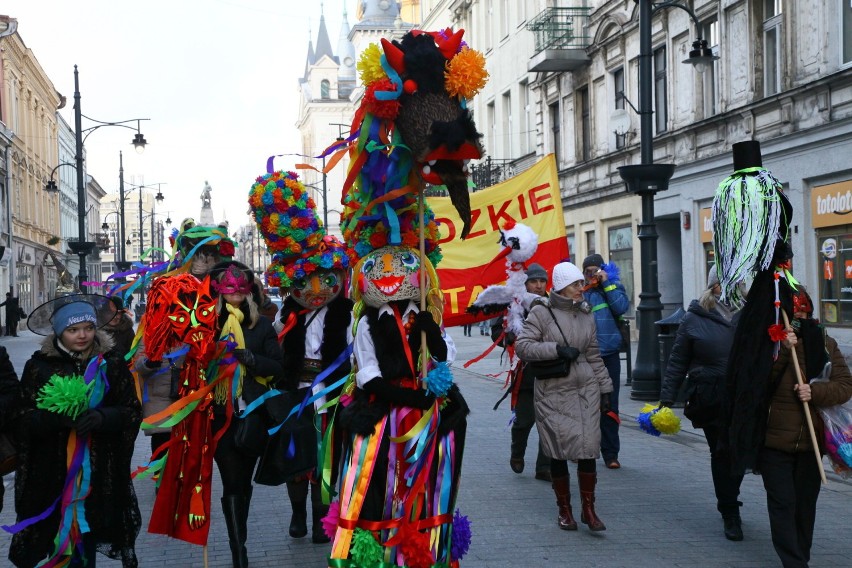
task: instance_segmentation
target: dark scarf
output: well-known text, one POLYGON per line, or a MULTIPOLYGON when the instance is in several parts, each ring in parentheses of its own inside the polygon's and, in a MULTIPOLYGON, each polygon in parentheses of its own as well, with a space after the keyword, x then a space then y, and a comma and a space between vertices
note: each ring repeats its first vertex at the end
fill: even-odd
MULTIPOLYGON (((394 314, 384 314, 379 317, 379 309, 368 307, 364 312, 370 327, 370 333, 375 347, 375 351, 382 377, 389 380, 397 380, 405 377, 413 378, 411 368, 405 355, 405 351, 399 329, 399 324, 394 314)), ((394 302, 401 315, 409 304, 409 300, 394 302)), ((412 358, 417 356, 412 349, 412 358)))
MULTIPOLYGON (((347 334, 352 317, 353 302, 349 299, 339 295, 327 305, 328 309, 324 319, 322 344, 320 350, 323 367, 330 365, 344 350, 349 342, 347 334)), ((288 296, 285 300, 282 308, 280 321, 285 323, 292 313, 296 314, 297 324, 283 337, 282 346, 284 353, 284 376, 291 380, 297 380, 304 369, 306 329, 306 324, 312 313, 312 309, 302 314, 306 309, 288 296)), ((348 373, 351 365, 347 359, 334 374, 337 378, 348 373)))

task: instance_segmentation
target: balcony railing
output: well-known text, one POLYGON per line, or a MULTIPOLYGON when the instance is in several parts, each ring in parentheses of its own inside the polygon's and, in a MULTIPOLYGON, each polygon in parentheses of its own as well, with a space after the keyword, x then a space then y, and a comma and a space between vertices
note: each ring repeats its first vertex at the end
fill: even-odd
POLYGON ((549 7, 527 23, 526 28, 534 33, 536 55, 530 60, 529 71, 570 71, 588 63, 589 60, 585 52, 591 41, 588 31, 588 21, 592 7, 549 7))

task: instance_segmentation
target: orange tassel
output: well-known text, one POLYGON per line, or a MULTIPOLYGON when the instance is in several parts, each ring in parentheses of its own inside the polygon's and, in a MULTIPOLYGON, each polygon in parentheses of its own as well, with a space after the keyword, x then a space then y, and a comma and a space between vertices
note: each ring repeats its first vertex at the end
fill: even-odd
POLYGON ((196 530, 201 528, 206 522, 206 510, 204 505, 202 493, 204 488, 200 482, 194 488, 194 492, 190 499, 189 516, 189 523, 191 528, 196 530))

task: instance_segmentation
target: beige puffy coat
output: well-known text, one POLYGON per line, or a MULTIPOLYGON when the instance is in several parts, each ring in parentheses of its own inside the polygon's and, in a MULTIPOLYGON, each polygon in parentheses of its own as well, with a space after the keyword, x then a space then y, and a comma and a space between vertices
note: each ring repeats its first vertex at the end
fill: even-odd
MULTIPOLYGON (((568 376, 544 380, 535 379, 535 400, 536 422, 544 453, 549 457, 562 460, 597 459, 600 453, 600 394, 613 392, 612 382, 599 353, 593 314, 582 311, 568 299, 551 293, 550 306, 569 345, 578 349, 582 355, 573 362, 568 376)), ((518 355, 524 361, 552 360, 557 358, 557 345, 566 344, 546 305, 534 305, 515 344, 518 355)))

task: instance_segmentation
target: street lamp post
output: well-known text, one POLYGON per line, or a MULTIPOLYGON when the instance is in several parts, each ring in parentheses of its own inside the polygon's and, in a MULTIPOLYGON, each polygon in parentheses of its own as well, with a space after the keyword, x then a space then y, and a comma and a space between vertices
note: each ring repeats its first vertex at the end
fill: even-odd
POLYGON ((142 153, 147 142, 141 133, 139 124, 143 120, 150 119, 133 119, 115 122, 104 122, 85 117, 97 125, 83 130, 82 125, 81 99, 77 66, 74 65, 74 83, 75 89, 74 98, 75 136, 75 157, 77 180, 78 241, 68 243, 71 250, 78 255, 80 264, 78 276, 80 290, 85 293, 86 289, 84 283, 89 279, 86 264, 86 257, 94 247, 94 243, 86 240, 86 195, 83 165, 83 146, 84 140, 83 133, 87 132, 86 137, 98 128, 105 126, 118 126, 137 131, 132 143, 138 152, 142 153), (137 122, 137 127, 135 129, 125 124, 129 122, 137 122))
MULTIPOLYGON (((655 3, 650 0, 635 0, 639 5, 639 30, 640 34, 639 77, 640 151, 641 164, 618 167, 619 172, 629 192, 640 195, 642 204, 642 220, 638 227, 642 271, 640 301, 637 310, 639 337, 636 361, 632 371, 631 398, 638 400, 658 400, 661 386, 659 341, 654 327, 662 313, 658 283, 657 240, 654 207, 654 197, 657 192, 666 190, 676 166, 672 164, 653 164, 653 117, 652 96, 653 84, 652 17, 656 11, 672 7, 683 9, 689 14, 696 28, 696 33, 700 34, 700 24, 693 11, 686 6, 674 1, 655 3)), ((717 59, 707 45, 707 41, 699 37, 693 44, 693 49, 685 63, 693 64, 700 73, 707 64, 717 59)))

